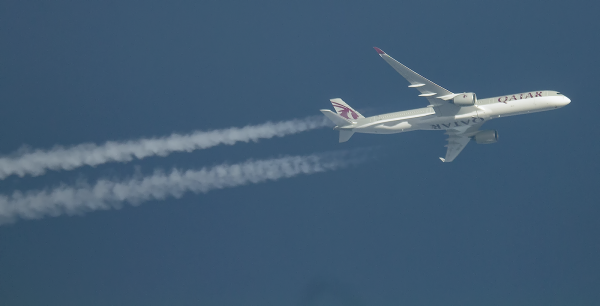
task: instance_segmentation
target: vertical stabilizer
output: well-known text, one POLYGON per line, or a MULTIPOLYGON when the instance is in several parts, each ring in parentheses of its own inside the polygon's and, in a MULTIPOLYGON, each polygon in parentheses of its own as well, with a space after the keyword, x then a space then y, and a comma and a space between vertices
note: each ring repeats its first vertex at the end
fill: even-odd
POLYGON ((348 141, 354 133, 355 132, 351 131, 341 130, 339 136, 339 142, 342 143, 348 141))
POLYGON ((333 106, 337 113, 338 114, 346 119, 351 120, 359 119, 360 118, 364 118, 364 116, 363 116, 352 108, 341 99, 340 98, 336 98, 334 99, 330 99, 331 102, 333 106))

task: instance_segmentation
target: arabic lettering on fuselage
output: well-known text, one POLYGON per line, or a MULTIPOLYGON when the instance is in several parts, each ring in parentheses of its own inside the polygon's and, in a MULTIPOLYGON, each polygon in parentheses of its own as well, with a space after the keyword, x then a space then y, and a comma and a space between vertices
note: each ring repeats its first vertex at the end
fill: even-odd
POLYGON ((456 121, 448 123, 436 124, 432 124, 431 127, 433 129, 449 129, 449 128, 465 126, 471 125, 483 122, 485 120, 482 118, 478 117, 476 118, 456 121))

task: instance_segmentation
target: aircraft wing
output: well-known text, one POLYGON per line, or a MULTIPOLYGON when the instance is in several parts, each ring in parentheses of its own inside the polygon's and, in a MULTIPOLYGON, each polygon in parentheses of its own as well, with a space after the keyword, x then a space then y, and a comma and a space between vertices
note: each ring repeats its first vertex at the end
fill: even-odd
POLYGON ((448 140, 446 158, 439 158, 444 162, 452 162, 460 153, 466 146, 470 142, 471 138, 478 130, 482 126, 483 122, 478 124, 471 126, 466 127, 466 129, 450 129, 446 131, 449 136, 448 140))
POLYGON ((425 78, 404 65, 395 60, 380 49, 376 47, 374 47, 378 54, 390 65, 410 83, 409 87, 418 89, 421 93, 419 96, 426 97, 432 106, 440 106, 449 104, 446 100, 452 99, 452 98, 457 95, 425 78))

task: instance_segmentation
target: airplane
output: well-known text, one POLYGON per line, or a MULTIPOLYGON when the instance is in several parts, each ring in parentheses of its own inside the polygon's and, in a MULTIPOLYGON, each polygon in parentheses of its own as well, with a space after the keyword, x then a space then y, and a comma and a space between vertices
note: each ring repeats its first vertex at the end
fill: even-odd
POLYGON ((389 134, 419 130, 443 130, 449 135, 446 156, 439 159, 443 162, 452 162, 472 139, 479 144, 490 144, 498 141, 498 132, 494 130, 478 130, 484 123, 490 120, 503 117, 551 110, 563 107, 572 102, 569 98, 556 91, 545 90, 520 93, 478 100, 474 92, 453 93, 427 79, 400 63, 378 48, 374 47, 378 54, 411 84, 407 87, 414 88, 420 91, 420 97, 424 97, 430 102, 427 107, 366 117, 363 116, 339 98, 330 100, 336 112, 326 109, 319 110, 335 124, 334 130, 339 130, 339 143, 347 142, 354 133, 389 134))

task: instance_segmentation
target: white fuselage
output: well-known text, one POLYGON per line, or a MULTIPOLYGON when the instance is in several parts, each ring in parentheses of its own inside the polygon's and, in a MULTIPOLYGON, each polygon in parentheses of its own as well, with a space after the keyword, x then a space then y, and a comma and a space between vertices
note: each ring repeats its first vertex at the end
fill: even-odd
POLYGON ((437 114, 433 107, 429 107, 384 114, 353 120, 354 124, 350 126, 337 128, 360 133, 390 134, 418 130, 438 130, 461 129, 493 119, 502 117, 557 109, 570 103, 570 99, 555 91, 533 91, 517 94, 483 99, 479 99, 475 105, 462 107, 455 113, 451 115, 443 115, 437 114))

